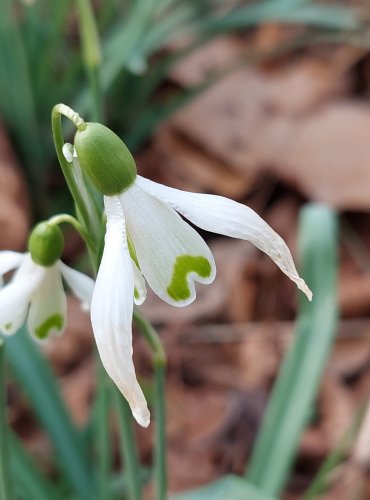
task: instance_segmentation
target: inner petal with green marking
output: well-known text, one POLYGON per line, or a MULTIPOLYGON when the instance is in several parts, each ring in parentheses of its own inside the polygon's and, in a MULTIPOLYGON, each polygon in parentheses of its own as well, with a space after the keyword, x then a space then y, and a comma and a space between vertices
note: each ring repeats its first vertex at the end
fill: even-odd
POLYGON ((202 278, 206 278, 210 277, 212 269, 210 262, 205 257, 201 256, 182 255, 177 257, 174 264, 171 282, 167 289, 169 296, 176 301, 180 301, 188 299, 191 294, 187 279, 188 273, 195 273, 202 278))
POLYGON ((60 314, 54 314, 46 319, 40 326, 36 328, 35 333, 35 334, 39 339, 43 339, 47 338, 50 333, 51 333, 53 329, 58 330, 62 330, 64 323, 64 319, 62 315, 60 314))

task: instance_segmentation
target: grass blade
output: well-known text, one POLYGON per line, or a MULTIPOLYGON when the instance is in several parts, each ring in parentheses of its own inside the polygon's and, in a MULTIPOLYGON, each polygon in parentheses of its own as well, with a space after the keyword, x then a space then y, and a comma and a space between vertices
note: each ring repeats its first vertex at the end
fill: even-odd
POLYGON ((200 21, 199 28, 203 25, 203 29, 207 32, 212 33, 222 33, 252 26, 266 22, 274 22, 305 24, 318 27, 323 27, 340 30, 345 29, 354 29, 359 26, 359 22, 356 16, 355 10, 348 7, 332 6, 328 6, 316 4, 298 3, 291 5, 272 0, 268 2, 258 2, 245 6, 237 7, 220 16, 200 21))
POLYGON ((9 436, 6 415, 6 410, 7 406, 6 397, 5 366, 5 346, 3 341, 0 337, 0 500, 11 500, 13 497, 13 492, 9 467, 9 445, 8 438, 9 436))
POLYGON ((166 421, 165 388, 166 366, 167 364, 166 355, 158 334, 149 321, 135 309, 134 312, 134 321, 136 325, 145 339, 151 352, 154 371, 154 415, 155 419, 154 436, 154 466, 155 496, 156 500, 165 500, 167 497, 167 475, 166 452, 167 448, 166 435, 166 421))
MULTIPOLYGON (((2 67, 0 74, 0 106, 3 117, 17 138, 25 156, 32 166, 36 166, 40 162, 41 156, 41 150, 38 132, 38 126, 33 93, 27 57, 18 23, 13 12, 13 4, 8 0, 0 0, 0 56, 2 67)), ((40 186, 42 181, 40 171, 34 171, 33 176, 40 175, 40 186)))
POLYGON ((250 482, 269 495, 278 495, 283 487, 288 476, 301 434, 307 423, 319 386, 321 377, 335 336, 337 319, 336 283, 337 267, 337 219, 334 212, 322 205, 310 204, 302 210, 300 225, 300 245, 303 262, 302 275, 315 294, 311 305, 301 296, 296 338, 293 345, 286 357, 272 394, 252 456, 247 476, 250 482))
POLYGON ((121 453, 124 464, 124 476, 127 481, 127 488, 130 500, 141 500, 142 496, 141 483, 141 473, 139 460, 135 442, 132 412, 127 402, 116 388, 114 388, 114 393, 116 405, 117 415, 120 433, 121 453))
POLYGON ((53 486, 41 473, 35 464, 33 460, 28 454, 17 437, 13 434, 11 437, 11 463, 14 477, 16 478, 15 488, 19 496, 28 500, 62 500, 63 498, 61 494, 57 492, 53 486))
POLYGON ((155 398, 154 402, 155 424, 155 447, 154 451, 155 455, 154 464, 155 464, 156 496, 157 500, 165 500, 167 497, 167 478, 166 455, 165 412, 165 378, 166 370, 165 365, 155 365, 154 370, 155 398))
POLYGON ((101 500, 107 500, 111 499, 110 490, 111 448, 109 421, 110 397, 110 390, 108 378, 97 354, 96 356, 96 364, 98 373, 97 388, 97 394, 95 402, 93 423, 94 435, 96 436, 97 468, 97 476, 98 498, 101 500))
POLYGON ((171 496, 171 500, 247 500, 274 500, 272 496, 266 495, 258 490, 244 479, 238 476, 228 475, 204 487, 177 495, 171 496))
POLYGON ((54 375, 48 363, 39 352, 37 348, 29 337, 25 329, 21 329, 18 333, 6 340, 6 354, 15 374, 25 391, 39 420, 46 430, 54 446, 58 456, 60 466, 69 482, 79 496, 80 500, 91 500, 94 496, 94 487, 86 454, 79 434, 73 424, 61 397, 59 388, 54 375))

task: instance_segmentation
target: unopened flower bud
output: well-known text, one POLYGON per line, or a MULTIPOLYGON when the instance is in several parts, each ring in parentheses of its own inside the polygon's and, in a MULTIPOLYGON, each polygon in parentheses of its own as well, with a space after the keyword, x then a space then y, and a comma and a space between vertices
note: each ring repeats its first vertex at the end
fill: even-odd
POLYGON ((74 144, 81 167, 89 176, 97 189, 105 195, 116 195, 121 193, 133 184, 136 178, 136 167, 135 162, 129 150, 120 138, 108 128, 101 124, 92 122, 86 124, 77 131, 75 137, 74 144))
POLYGON ((49 224, 48 222, 41 222, 34 228, 30 236, 28 246, 33 261, 38 264, 44 267, 49 267, 56 263, 60 258, 62 254, 64 246, 64 238, 61 229, 56 225, 49 224))

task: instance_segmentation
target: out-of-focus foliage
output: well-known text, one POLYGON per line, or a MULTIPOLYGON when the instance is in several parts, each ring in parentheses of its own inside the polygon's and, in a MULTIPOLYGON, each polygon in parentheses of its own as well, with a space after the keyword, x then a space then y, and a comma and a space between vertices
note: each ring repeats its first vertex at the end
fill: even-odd
MULTIPOLYGON (((107 115, 115 130, 123 136, 130 147, 136 148, 145 141, 160 122, 212 82, 210 81, 191 89, 163 90, 163 85, 175 63, 201 45, 227 32, 245 30, 263 22, 274 21, 304 25, 307 31, 356 30, 359 26, 355 11, 337 4, 324 5, 306 0, 268 0, 255 2, 239 1, 221 2, 217 0, 189 1, 167 0, 138 0, 131 2, 118 2, 113 0, 96 3, 96 14, 102 42, 102 66, 100 74, 101 84, 105 97, 107 115)), ((59 207, 59 199, 55 197, 52 205, 45 195, 52 180, 55 162, 50 130, 50 111, 56 102, 66 102, 88 119, 91 108, 81 56, 75 4, 69 0, 58 2, 39 0, 28 2, 1 0, 0 39, 0 58, 2 65, 0 76, 0 109, 1 115, 16 144, 29 180, 37 210, 42 216, 59 207)))

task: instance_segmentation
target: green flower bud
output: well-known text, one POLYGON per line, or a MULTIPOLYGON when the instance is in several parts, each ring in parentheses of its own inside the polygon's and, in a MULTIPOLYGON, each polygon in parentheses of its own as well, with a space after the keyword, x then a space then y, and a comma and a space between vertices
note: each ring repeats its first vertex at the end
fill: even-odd
POLYGON ((28 244, 29 250, 33 261, 41 266, 48 267, 53 265, 58 261, 62 254, 64 246, 64 238, 61 229, 56 225, 49 224, 48 222, 42 222, 35 226, 35 227, 31 233, 28 244))
POLYGON ((136 167, 135 162, 129 150, 120 138, 108 128, 101 124, 92 122, 86 124, 77 131, 75 135, 74 144, 81 168, 83 168, 99 191, 106 195, 113 195, 120 194, 134 183, 136 176, 136 167))

